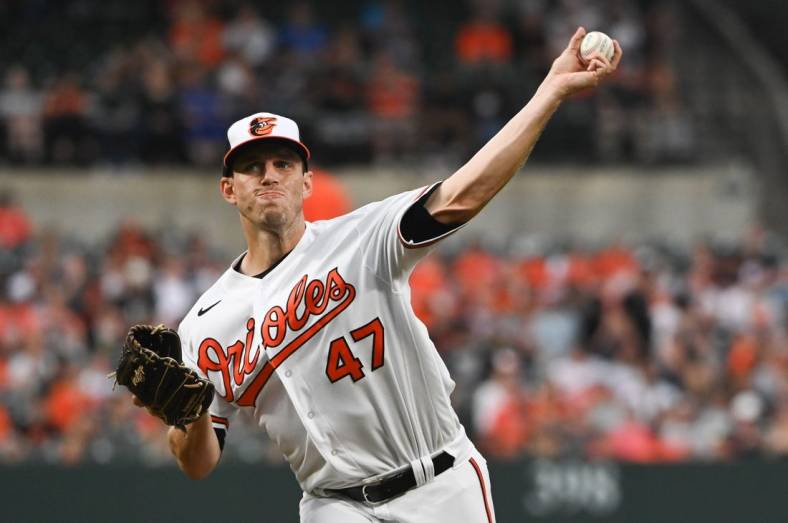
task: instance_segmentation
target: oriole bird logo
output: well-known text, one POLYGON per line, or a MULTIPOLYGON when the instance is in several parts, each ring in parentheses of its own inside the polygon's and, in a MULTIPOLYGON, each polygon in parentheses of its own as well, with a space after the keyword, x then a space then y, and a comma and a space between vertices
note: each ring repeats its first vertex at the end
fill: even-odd
POLYGON ((264 136, 270 134, 273 130, 276 124, 276 117, 255 117, 250 123, 250 127, 249 131, 251 135, 258 136, 264 136))

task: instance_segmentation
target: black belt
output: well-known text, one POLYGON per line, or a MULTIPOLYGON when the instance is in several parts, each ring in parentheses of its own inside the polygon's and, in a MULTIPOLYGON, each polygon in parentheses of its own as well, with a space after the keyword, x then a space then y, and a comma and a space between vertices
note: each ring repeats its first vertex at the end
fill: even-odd
MULTIPOLYGON (((417 485, 416 479, 412 467, 408 468, 394 475, 375 483, 341 489, 326 489, 327 493, 338 494, 359 502, 374 503, 379 503, 403 494, 417 485)), ((454 457, 444 451, 432 459, 434 470, 434 475, 437 476, 452 467, 454 463, 454 457)))

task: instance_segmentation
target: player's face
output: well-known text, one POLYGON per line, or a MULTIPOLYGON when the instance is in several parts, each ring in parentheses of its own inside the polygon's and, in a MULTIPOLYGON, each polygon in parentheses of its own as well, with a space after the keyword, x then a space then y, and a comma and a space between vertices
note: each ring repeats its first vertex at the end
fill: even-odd
POLYGON ((296 218, 302 216, 303 199, 311 193, 311 172, 304 172, 303 163, 299 155, 289 148, 278 144, 265 144, 261 143, 249 147, 238 153, 233 162, 233 176, 223 178, 221 183, 223 197, 237 207, 242 217, 259 227, 270 230, 281 230, 292 224, 296 218))

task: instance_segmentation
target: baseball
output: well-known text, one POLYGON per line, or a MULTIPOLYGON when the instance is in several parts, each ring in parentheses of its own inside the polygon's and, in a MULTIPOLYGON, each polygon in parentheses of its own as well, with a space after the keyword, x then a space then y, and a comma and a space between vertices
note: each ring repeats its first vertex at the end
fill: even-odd
POLYGON ((581 43, 580 50, 580 56, 583 61, 587 63, 590 59, 591 55, 596 52, 610 60, 612 60, 614 53, 614 47, 612 39, 604 33, 596 31, 593 31, 586 34, 581 43))

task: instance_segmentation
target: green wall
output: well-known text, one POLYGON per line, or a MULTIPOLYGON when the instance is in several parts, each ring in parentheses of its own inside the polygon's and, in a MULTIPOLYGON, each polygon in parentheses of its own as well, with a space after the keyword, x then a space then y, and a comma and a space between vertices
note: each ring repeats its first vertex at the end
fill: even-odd
MULTIPOLYGON (((489 463, 498 522, 623 522, 638 523, 729 522, 788 523, 788 462, 713 465, 701 464, 646 466, 572 462, 525 461, 518 463, 489 463)), ((66 468, 33 465, 0 467, 0 498, 3 502, 0 521, 7 522, 180 522, 247 522, 284 523, 297 522, 300 492, 288 468, 222 465, 209 479, 196 482, 186 479, 175 468, 148 468, 132 466, 89 466, 66 468)))

